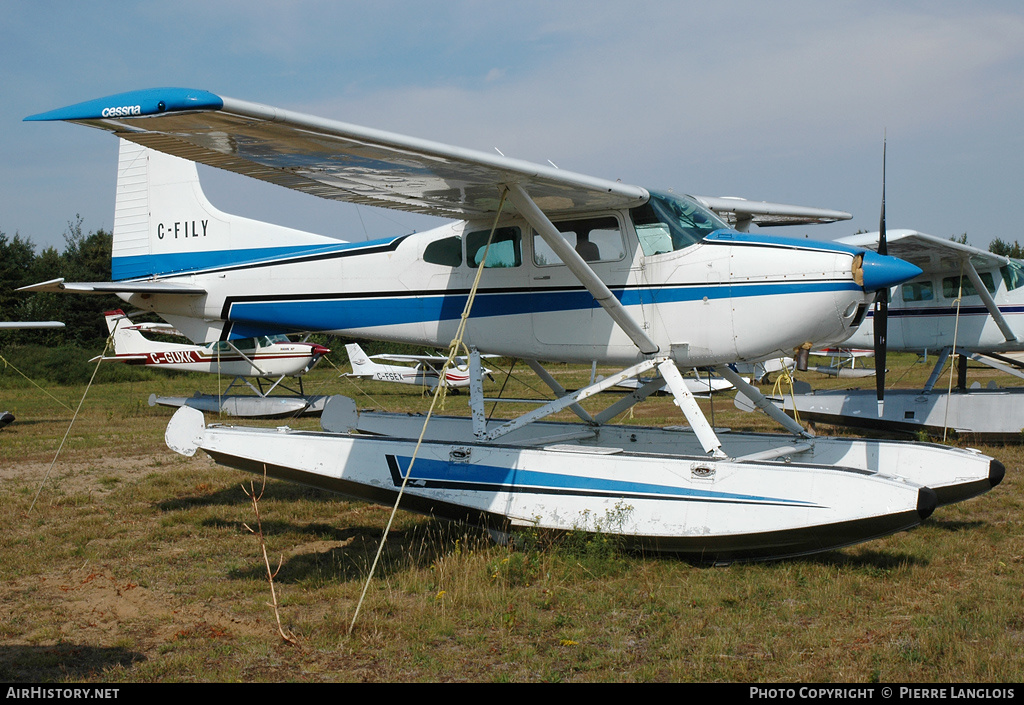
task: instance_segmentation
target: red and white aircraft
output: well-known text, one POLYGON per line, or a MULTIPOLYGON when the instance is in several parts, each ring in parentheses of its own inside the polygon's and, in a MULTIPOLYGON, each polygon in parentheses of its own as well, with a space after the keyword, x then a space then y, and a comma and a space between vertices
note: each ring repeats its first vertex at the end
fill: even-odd
POLYGON ((221 374, 238 377, 278 378, 284 376, 299 376, 310 370, 329 349, 314 343, 294 342, 284 335, 263 336, 233 341, 219 341, 202 345, 156 342, 142 335, 143 330, 174 335, 180 335, 171 325, 147 323, 134 324, 120 309, 104 313, 113 342, 115 354, 102 359, 164 369, 221 374))
POLYGON ((143 331, 182 336, 172 325, 159 323, 133 323, 120 309, 104 313, 116 353, 102 359, 171 370, 223 374, 235 378, 222 393, 215 395, 197 393, 191 397, 160 397, 151 394, 150 404, 175 407, 188 406, 206 411, 246 417, 275 417, 321 412, 324 401, 322 397, 307 397, 302 390, 301 376, 311 369, 330 349, 317 344, 291 341, 286 335, 263 336, 231 341, 219 341, 200 345, 160 342, 145 338, 143 331), (288 389, 295 395, 269 396, 288 377, 299 378, 299 390, 288 389), (236 384, 249 388, 256 396, 229 394, 236 384), (263 388, 262 379, 274 379, 267 390, 263 388), (247 378, 254 378, 255 384, 247 378))

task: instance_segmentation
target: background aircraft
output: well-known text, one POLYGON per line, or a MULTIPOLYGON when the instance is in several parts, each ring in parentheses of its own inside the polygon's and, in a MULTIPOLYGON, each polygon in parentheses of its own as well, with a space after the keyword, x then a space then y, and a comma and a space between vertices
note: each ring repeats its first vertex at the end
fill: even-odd
POLYGON ((181 335, 167 324, 133 323, 120 309, 104 313, 108 329, 112 337, 115 354, 102 359, 162 369, 220 374, 236 377, 254 377, 276 379, 286 376, 298 376, 307 372, 330 350, 318 344, 291 341, 286 335, 267 336, 231 341, 222 341, 200 345, 160 342, 149 339, 142 334, 143 330, 170 335, 181 335))
MULTIPOLYGON (((433 390, 436 386, 441 375, 442 366, 447 360, 446 356, 387 354, 367 356, 358 344, 352 343, 345 346, 353 371, 344 376, 420 386, 433 390), (376 360, 391 362, 414 362, 414 367, 398 365, 380 364, 376 360)), ((470 383, 468 361, 464 358, 456 358, 455 367, 449 369, 444 375, 445 386, 452 389, 467 388, 470 383)), ((489 376, 492 370, 484 368, 482 373, 489 376)))
MULTIPOLYGON (((1024 389, 967 389, 967 360, 973 360, 1022 378, 1021 363, 1008 355, 1024 350, 1024 262, 978 248, 911 230, 892 230, 888 235, 888 252, 920 267, 923 273, 893 288, 889 293, 887 349, 935 356, 936 362, 923 390, 884 390, 885 408, 881 415, 874 412, 872 394, 863 390, 823 391, 798 396, 786 406, 795 407, 802 418, 876 428, 898 428, 909 431, 954 429, 964 433, 1017 437, 1024 428, 1024 389), (943 369, 953 351, 958 352, 956 394, 949 395, 944 387, 935 388, 943 369)), ((863 323, 842 346, 856 348, 873 346, 875 318, 870 312, 863 323)), ((878 233, 864 233, 841 239, 847 244, 872 248, 878 241, 878 233)))
MULTIPOLYGON (((1024 350, 1024 263, 968 245, 910 230, 895 230, 888 234, 888 249, 894 255, 921 268, 922 274, 893 288, 889 310, 888 348, 895 351, 938 351, 955 345, 972 351, 997 353, 1024 350)), ((847 347, 872 347, 874 318, 870 312, 864 322, 842 346, 847 347)), ((854 246, 872 247, 878 238, 877 233, 866 233, 840 239, 854 246)))
POLYGON ((221 394, 214 395, 197 392, 191 397, 150 396, 149 404, 174 407, 189 406, 203 410, 235 416, 267 418, 320 413, 325 399, 319 396, 306 396, 302 389, 301 376, 310 370, 330 349, 317 344, 290 341, 286 335, 266 336, 233 341, 221 341, 200 345, 160 342, 145 338, 143 330, 170 335, 181 335, 168 324, 146 323, 134 324, 120 309, 104 313, 114 345, 115 354, 102 359, 162 369, 227 375, 234 378, 221 394), (299 378, 299 390, 285 388, 284 381, 289 377, 299 378), (240 395, 230 393, 236 385, 248 387, 254 394, 240 395), (286 389, 293 394, 270 395, 277 388, 286 389), (274 380, 267 389, 263 385, 263 379, 274 380))
POLYGON ((829 365, 818 365, 808 369, 830 376, 846 378, 860 378, 876 375, 876 369, 866 366, 857 367, 857 359, 873 356, 874 351, 869 349, 860 349, 840 347, 811 350, 810 357, 829 357, 829 365))

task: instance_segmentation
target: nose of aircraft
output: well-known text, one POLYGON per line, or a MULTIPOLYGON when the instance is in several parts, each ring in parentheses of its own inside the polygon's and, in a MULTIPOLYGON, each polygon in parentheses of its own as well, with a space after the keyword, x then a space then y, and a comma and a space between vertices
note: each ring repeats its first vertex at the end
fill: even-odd
POLYGON ((330 353, 330 349, 324 346, 317 344, 313 344, 312 349, 312 353, 318 355, 324 355, 330 353))
POLYGON ((862 286, 866 292, 877 291, 891 287, 920 275, 922 271, 919 267, 903 260, 890 256, 882 255, 870 250, 864 252, 861 264, 863 281, 862 286))

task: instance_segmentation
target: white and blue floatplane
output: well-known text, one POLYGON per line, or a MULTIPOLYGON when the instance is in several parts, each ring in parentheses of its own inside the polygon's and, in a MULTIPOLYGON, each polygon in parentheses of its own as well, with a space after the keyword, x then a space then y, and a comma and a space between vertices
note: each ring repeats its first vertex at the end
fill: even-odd
POLYGON ((634 545, 711 561, 774 558, 837 548, 916 526, 940 504, 977 496, 1002 480, 1003 466, 981 453, 926 444, 819 438, 784 415, 727 365, 763 361, 842 342, 860 324, 877 293, 921 273, 918 267, 863 247, 749 234, 749 224, 823 223, 850 217, 840 211, 664 192, 265 106, 196 90, 156 89, 120 94, 33 116, 31 120, 65 120, 107 130, 121 138, 111 282, 46 282, 29 289, 116 294, 133 305, 157 313, 196 343, 304 331, 446 348, 455 339, 469 352, 471 419, 433 418, 417 451, 423 418, 357 413, 351 400, 331 398, 323 412, 321 432, 206 425, 200 410, 181 408, 168 424, 167 444, 186 455, 202 450, 224 465, 321 487, 365 500, 391 503, 402 490, 402 507, 434 516, 475 521, 501 534, 521 525, 556 531, 606 531, 634 545), (355 243, 224 214, 202 196, 195 161, 328 198, 459 219, 426 232, 355 243), (678 370, 711 367, 784 425, 785 434, 724 434, 709 425, 678 370), (515 419, 495 423, 484 418, 479 351, 527 360, 553 391, 556 399, 515 419), (617 416, 667 384, 689 425, 684 429, 649 429, 611 425, 617 416), (559 386, 538 360, 618 365, 622 371, 570 393, 559 386), (587 412, 579 403, 626 381, 647 380, 598 413, 587 412), (566 408, 578 414, 579 424, 551 423, 544 418, 566 408))

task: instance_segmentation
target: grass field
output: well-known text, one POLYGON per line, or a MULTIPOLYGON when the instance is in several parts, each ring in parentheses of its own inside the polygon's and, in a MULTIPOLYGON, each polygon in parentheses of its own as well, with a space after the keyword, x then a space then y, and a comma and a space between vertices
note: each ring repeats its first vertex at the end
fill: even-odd
MULTIPOLYGON (((941 508, 918 529, 851 548, 795 560, 712 568, 695 566, 671 557, 621 553, 601 537, 573 537, 555 546, 526 543, 517 550, 492 544, 484 532, 400 512, 352 633, 349 626, 390 510, 271 480, 258 506, 268 552, 278 572, 275 582, 282 622, 297 640, 293 646, 278 634, 260 543, 246 526, 255 527, 256 513, 243 490, 255 477, 217 466, 201 454, 188 460, 165 449, 162 436, 172 410, 147 406, 149 393, 184 395, 218 391, 215 378, 195 376, 93 385, 69 434, 69 422, 85 387, 46 387, 64 406, 7 373, 0 375, 0 409, 11 408, 18 420, 0 433, 0 513, 0 680, 9 682, 290 681, 485 681, 1018 682, 1024 680, 1024 496, 1022 447, 971 444, 1006 464, 1006 480, 990 493, 958 505, 941 508)), ((307 391, 348 394, 362 406, 394 411, 425 410, 429 401, 414 388, 350 382, 323 364, 306 380, 307 391)), ((728 394, 714 403, 714 424, 739 430, 772 428, 761 416, 736 411, 728 394)), ((679 424, 682 417, 666 397, 646 402, 621 423, 679 424)), ((919 385, 928 372, 910 356, 894 356, 889 379, 901 386, 919 385)), ((520 366, 507 393, 522 396, 541 384, 520 366)), ((585 381, 590 369, 552 366, 567 388, 585 381)), ((465 395, 447 397, 445 414, 468 413, 465 395)), ((317 428, 315 418, 250 424, 317 428)), ((807 374, 814 387, 850 386, 807 374)), ((974 378, 1012 381, 971 370, 974 378)))

